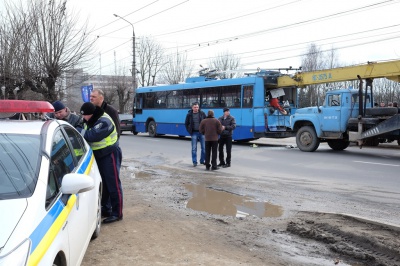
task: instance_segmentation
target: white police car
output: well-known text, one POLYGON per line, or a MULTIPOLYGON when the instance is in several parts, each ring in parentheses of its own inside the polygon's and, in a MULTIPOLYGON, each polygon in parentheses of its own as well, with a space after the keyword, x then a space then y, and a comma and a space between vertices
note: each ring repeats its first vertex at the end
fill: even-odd
MULTIPOLYGON (((96 238, 100 232, 101 218, 101 200, 102 182, 93 153, 89 146, 79 133, 68 123, 57 120, 25 120, 0 119, 0 265, 79 265, 83 258, 91 238, 96 238)), ((52 112, 53 108, 51 104, 46 102, 0 100, 0 112, 17 113, 21 114, 35 112, 39 113, 52 112)))

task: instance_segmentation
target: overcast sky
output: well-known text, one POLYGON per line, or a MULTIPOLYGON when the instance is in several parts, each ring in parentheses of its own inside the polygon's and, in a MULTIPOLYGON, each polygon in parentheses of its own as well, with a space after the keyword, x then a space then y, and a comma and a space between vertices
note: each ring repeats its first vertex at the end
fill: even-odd
POLYGON ((152 36, 165 48, 167 53, 186 52, 189 60, 193 61, 196 70, 200 69, 199 65, 207 66, 208 60, 219 53, 228 51, 240 57, 243 68, 283 68, 291 66, 300 67, 301 55, 305 53, 310 43, 314 43, 324 49, 338 48, 339 61, 347 65, 381 60, 400 59, 400 0, 369 0, 216 0, 69 0, 68 5, 83 18, 89 18, 90 26, 95 29, 94 34, 99 36, 97 47, 98 52, 101 56, 101 69, 100 65, 100 55, 96 61, 98 68, 93 69, 91 74, 113 74, 115 70, 114 58, 118 68, 125 67, 128 76, 132 60, 132 25, 112 15, 117 14, 133 24, 137 39, 143 36, 152 36))

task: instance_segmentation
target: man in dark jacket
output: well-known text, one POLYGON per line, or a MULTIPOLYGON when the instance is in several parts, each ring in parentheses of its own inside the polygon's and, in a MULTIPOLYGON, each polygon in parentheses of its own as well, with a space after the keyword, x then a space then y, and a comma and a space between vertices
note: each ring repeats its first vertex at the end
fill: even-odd
POLYGON ((200 142, 201 148, 200 164, 204 164, 205 162, 205 144, 204 137, 199 131, 199 126, 202 121, 206 116, 204 112, 199 109, 199 105, 197 102, 192 104, 192 109, 188 111, 188 113, 185 120, 185 125, 186 129, 191 136, 192 158, 193 166, 197 166, 197 142, 200 142))
POLYGON ((116 127, 116 130, 118 134, 118 139, 119 139, 121 131, 120 130, 120 122, 118 112, 115 108, 104 101, 104 92, 100 89, 95 89, 91 92, 90 97, 90 102, 91 102, 96 106, 101 107, 112 119, 116 127))
POLYGON ((218 136, 224 129, 219 120, 214 117, 214 113, 213 109, 208 111, 208 116, 200 123, 199 130, 201 134, 204 134, 205 138, 206 159, 205 160, 206 170, 210 170, 210 154, 212 155, 211 164, 211 170, 218 170, 217 163, 218 136))
POLYGON ((74 127, 76 128, 78 127, 82 127, 82 118, 77 115, 71 113, 70 109, 64 105, 61 101, 56 101, 52 103, 52 104, 54 108, 54 118, 66 121, 74 127))
POLYGON ((230 167, 231 165, 231 160, 232 138, 232 132, 236 127, 236 122, 234 117, 230 115, 230 110, 226 106, 223 110, 224 114, 218 119, 224 127, 225 127, 220 136, 219 143, 219 162, 220 162, 218 166, 226 167, 230 167), (226 145, 226 162, 225 164, 224 155, 224 145, 226 145))
POLYGON ((91 147, 103 181, 103 190, 101 203, 103 212, 102 215, 108 217, 102 221, 104 223, 110 223, 122 220, 123 196, 121 181, 119 177, 121 161, 120 161, 121 157, 117 133, 113 121, 109 115, 105 113, 103 109, 90 102, 86 102, 81 107, 80 112, 83 116, 84 126, 80 133, 90 145, 91 147), (111 207, 108 206, 110 202, 111 207))

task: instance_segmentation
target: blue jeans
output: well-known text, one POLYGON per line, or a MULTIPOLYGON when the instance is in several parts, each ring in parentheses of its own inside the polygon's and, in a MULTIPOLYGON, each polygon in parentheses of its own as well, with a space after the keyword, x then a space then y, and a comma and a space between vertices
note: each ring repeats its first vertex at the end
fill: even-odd
POLYGON ((204 135, 203 135, 199 132, 193 132, 191 136, 192 154, 192 160, 193 164, 197 164, 197 143, 199 140, 201 147, 201 151, 200 162, 201 164, 205 162, 205 142, 204 135))

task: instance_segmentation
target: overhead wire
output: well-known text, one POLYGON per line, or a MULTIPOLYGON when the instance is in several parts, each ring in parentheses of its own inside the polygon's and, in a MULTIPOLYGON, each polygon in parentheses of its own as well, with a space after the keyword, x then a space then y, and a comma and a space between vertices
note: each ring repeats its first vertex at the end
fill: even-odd
MULTIPOLYGON (((321 21, 326 19, 330 19, 350 14, 356 12, 361 12, 367 9, 376 8, 380 7, 382 5, 387 5, 392 3, 396 0, 389 0, 385 1, 358 8, 340 12, 326 16, 307 20, 295 23, 272 28, 236 36, 202 43, 207 43, 207 47, 212 42, 219 43, 219 41, 230 41, 238 39, 242 39, 254 36, 268 32, 273 31, 282 30, 287 28, 301 26, 310 23, 321 21)), ((236 18, 241 18, 250 14, 247 14, 227 19, 218 21, 214 23, 210 23, 192 28, 182 30, 163 34, 164 35, 175 33, 182 31, 186 31, 192 29, 203 27, 232 20, 236 18)), ((201 44, 196 43, 182 46, 179 48, 193 47, 182 51, 186 53, 192 51, 203 48, 198 46, 201 44)), ((138 21, 139 22, 154 16, 177 6, 186 2, 188 2, 184 1, 176 5, 157 13, 138 21)), ((114 48, 110 49, 103 53, 107 53, 129 42, 129 41, 119 45, 114 48)), ((347 35, 343 35, 341 36, 327 38, 325 39, 339 38, 347 35)), ((251 51, 242 53, 243 54, 256 52, 255 51, 251 51)), ((168 49, 176 49, 176 47, 171 48, 165 48, 168 49)), ((291 4, 294 2, 290 2, 285 5, 291 4)), ((397 26, 399 25, 387 26, 390 27, 397 26)), ((289 48, 292 45, 288 45, 289 48)), ((195 61, 195 59, 189 61, 195 61)), ((253 14, 258 12, 253 12, 253 14)), ((106 36, 106 34, 101 36, 106 36)), ((378 29, 374 29, 373 31, 378 29)), ((363 32, 359 32, 358 34, 363 32)), ((270 10, 266 9, 264 10, 270 10)))
MULTIPOLYGON (((360 12, 366 9, 377 8, 381 5, 386 5, 390 3, 396 2, 396 0, 388 0, 362 7, 340 12, 336 13, 326 16, 316 18, 281 26, 267 29, 250 33, 210 41, 206 41, 201 43, 196 43, 180 46, 181 50, 188 46, 189 48, 184 50, 185 53, 190 52, 214 45, 220 44, 232 41, 241 40, 251 37, 270 32, 281 30, 288 28, 301 26, 307 24, 342 16, 347 15, 354 12, 360 12)), ((238 16, 224 20, 219 21, 195 27, 193 29, 217 24, 222 22, 240 18, 247 15, 258 13, 254 12, 244 15, 238 16)), ((168 10, 189 1, 187 0, 169 8, 138 21, 133 23, 137 23, 147 19, 168 10)), ((101 35, 103 37, 127 27, 130 25, 119 29, 107 34, 101 35)), ((265 9, 262 12, 270 10, 271 8, 265 9)), ((166 48, 167 49, 176 49, 176 47, 166 48)), ((292 4, 295 2, 291 2, 284 5, 292 4)), ((185 31, 192 28, 180 30, 185 31)), ((108 52, 114 49, 112 48, 107 51, 108 52)), ((274 7, 275 8, 280 7, 285 5, 274 7)), ((166 33, 167 34, 171 34, 174 32, 166 33)), ((161 36, 162 34, 155 36, 161 36)), ((118 47, 122 45, 118 45, 118 47)))
MULTIPOLYGON (((201 25, 194 28, 198 28, 213 25, 224 22, 232 20, 241 18, 247 16, 252 15, 273 9, 287 5, 292 4, 297 1, 300 1, 298 0, 292 2, 275 7, 271 8, 263 9, 263 10, 250 13, 243 15, 238 16, 217 22, 212 23, 205 25, 201 25)), ((132 23, 135 24, 155 16, 173 8, 174 8, 190 0, 185 1, 178 4, 163 10, 157 13, 151 15, 145 18, 135 22, 132 23)), ((103 37, 112 38, 109 35, 118 31, 126 28, 130 26, 128 25, 108 33, 101 35, 96 36, 99 37, 97 38, 103 37)), ((118 20, 116 20, 112 22, 102 27, 104 27, 114 22, 118 20)), ((155 35, 152 37, 156 37, 161 35, 155 35)), ((183 29, 185 30, 181 30, 181 31, 185 31, 189 29, 183 29)), ((113 50, 113 48, 112 48, 107 51, 113 50)), ((131 14, 135 12, 137 11, 130 13, 131 14)), ((172 34, 170 33, 165 33, 168 34, 172 34)), ((116 46, 119 47, 120 45, 116 46)), ((166 34, 161 34, 164 35, 166 34)))
MULTIPOLYGON (((281 58, 269 59, 261 61, 251 62, 247 62, 249 63, 242 64, 242 66, 258 64, 259 63, 265 63, 282 60, 292 58, 297 58, 303 56, 305 56, 309 53, 301 53, 303 54, 299 54, 291 56, 281 58)), ((362 43, 355 44, 351 45, 347 45, 340 47, 337 48, 338 50, 343 49, 360 46, 369 44, 374 43, 390 40, 400 38, 400 34, 399 36, 392 37, 379 40, 375 40, 362 43)), ((326 52, 331 50, 329 49, 324 49, 320 51, 322 52, 326 52)))
POLYGON ((204 27, 211 26, 221 23, 230 21, 238 19, 252 15, 260 13, 267 11, 285 6, 298 2, 298 0, 297 0, 295 1, 294 1, 277 6, 271 7, 253 12, 238 16, 222 20, 197 26, 196 26, 189 28, 178 30, 166 33, 155 35, 153 35, 153 37, 157 37, 162 36, 173 34, 186 31, 192 30, 204 27))
MULTIPOLYGON (((132 22, 132 24, 136 24, 140 22, 144 21, 150 18, 165 12, 183 4, 189 1, 190 0, 186 0, 182 2, 168 8, 162 10, 156 13, 142 19, 134 22, 132 22)), ((111 34, 126 28, 130 27, 129 25, 118 29, 105 34, 100 35, 99 37, 104 37, 111 34)))
POLYGON ((289 24, 275 27, 258 31, 253 32, 240 35, 233 36, 225 38, 222 38, 210 41, 205 41, 205 42, 186 45, 184 47, 188 46, 193 48, 186 49, 185 52, 189 52, 207 47, 232 41, 241 40, 247 38, 252 37, 270 32, 281 30, 294 27, 302 26, 307 24, 330 19, 341 16, 347 15, 356 11, 360 12, 365 9, 376 8, 380 5, 384 5, 395 1, 397 0, 388 0, 379 3, 373 4, 367 6, 340 12, 325 16, 294 23, 289 24))
MULTIPOLYGON (((313 43, 318 43, 322 41, 325 41, 335 39, 363 34, 390 28, 399 27, 400 25, 400 24, 396 24, 390 26, 382 27, 364 31, 350 33, 348 34, 341 35, 325 38, 309 41, 300 43, 292 44, 288 44, 284 46, 273 47, 269 48, 261 49, 253 51, 248 51, 240 53, 235 53, 235 55, 239 55, 253 53, 266 51, 280 49, 284 47, 287 48, 295 46, 305 45, 313 43)), ((364 37, 358 37, 361 38, 368 38, 376 36, 385 35, 390 33, 383 33, 385 34, 375 35, 371 35, 364 37)), ((353 39, 347 39, 345 40, 329 43, 330 44, 345 42, 351 41, 353 39)), ((193 59, 194 61, 208 59, 206 58, 196 58, 198 59, 193 59)), ((248 57, 253 57, 261 55, 259 54, 256 54, 248 57)), ((282 50, 278 52, 280 53, 288 50, 282 50)), ((396 32, 390 32, 392 33, 396 33, 399 31, 394 31, 396 32)), ((243 58, 247 58, 245 57, 240 57, 243 58)))
MULTIPOLYGON (((159 1, 160 0, 156 0, 136 10, 134 10, 134 11, 123 16, 122 17, 124 18, 133 14, 153 4, 159 1)), ((94 31, 96 31, 106 27, 118 21, 120 19, 115 19, 115 20, 104 25, 98 28, 93 30, 94 31)))

